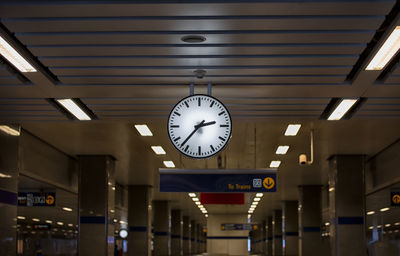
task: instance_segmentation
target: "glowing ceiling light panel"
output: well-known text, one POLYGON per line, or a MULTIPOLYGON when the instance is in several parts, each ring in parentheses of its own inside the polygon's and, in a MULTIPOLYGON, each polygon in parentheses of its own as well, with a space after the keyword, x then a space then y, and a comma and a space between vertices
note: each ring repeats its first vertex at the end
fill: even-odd
POLYGON ((301 127, 301 124, 289 124, 286 130, 284 135, 287 136, 296 136, 299 131, 301 127))
POLYGON ((398 51, 400 47, 400 26, 397 26, 390 35, 378 51, 366 68, 366 70, 382 70, 398 51))
POLYGON ((141 136, 153 136, 152 132, 151 131, 148 127, 147 125, 143 124, 141 125, 135 125, 136 130, 137 129, 141 136))
POLYGON ((289 148, 289 146, 279 146, 276 151, 276 155, 277 154, 283 155, 286 154, 289 148))
POLYGON ((163 162, 165 166, 165 167, 170 168, 174 168, 175 167, 175 163, 174 165, 173 161, 163 161, 163 162))
POLYGON ((158 155, 165 155, 166 153, 164 149, 163 150, 162 146, 151 146, 152 150, 158 155))
POLYGON ((282 161, 277 161, 279 160, 275 161, 271 161, 270 166, 270 168, 278 168, 280 166, 281 162, 282 161))
POLYGON ((37 70, 16 51, 5 39, 0 36, 0 54, 19 70, 19 71, 24 72, 36 72, 37 70))
POLYGON ((359 99, 343 99, 339 104, 334 110, 328 118, 328 120, 340 120, 351 108, 358 100, 359 99))
POLYGON ((71 99, 57 99, 56 101, 60 104, 69 112, 73 115, 79 120, 84 121, 90 120, 92 119, 71 99))
POLYGON ((0 131, 1 131, 9 135, 14 136, 20 136, 20 132, 14 129, 9 126, 5 125, 0 125, 0 131))

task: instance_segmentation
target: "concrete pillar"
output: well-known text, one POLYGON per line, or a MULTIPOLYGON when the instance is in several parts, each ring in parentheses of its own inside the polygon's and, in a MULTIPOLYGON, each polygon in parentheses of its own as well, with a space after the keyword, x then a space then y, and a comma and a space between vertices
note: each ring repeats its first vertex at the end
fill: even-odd
POLYGON ((258 229, 256 231, 256 243, 257 241, 256 248, 258 250, 256 250, 260 255, 262 252, 262 246, 263 242, 261 226, 258 226, 258 229))
POLYGON ((150 186, 142 185, 132 185, 128 187, 128 219, 129 225, 128 248, 128 255, 131 256, 143 255, 144 256, 151 256, 151 240, 152 236, 151 231, 151 218, 152 208, 151 204, 152 200, 152 191, 150 186))
POLYGON ((268 216, 266 222, 266 255, 271 256, 273 255, 272 252, 273 233, 272 218, 272 216, 268 216))
POLYGON ((195 221, 193 220, 192 219, 191 224, 191 254, 196 254, 197 252, 197 226, 195 221))
POLYGON ((115 158, 104 155, 89 155, 87 156, 79 156, 79 225, 79 255, 113 255, 114 251, 114 225, 113 221, 114 203, 114 192, 113 187, 115 186, 114 175, 115 158))
POLYGON ((182 214, 181 210, 172 210, 171 215, 171 255, 176 256, 180 255, 179 256, 183 255, 183 242, 182 238, 183 228, 183 223, 182 214))
POLYGON ((283 255, 282 231, 282 210, 274 210, 273 213, 273 219, 272 224, 273 232, 272 255, 275 256, 279 256, 283 255))
POLYGON ((298 255, 298 201, 283 201, 282 219, 283 225, 282 224, 283 230, 283 238, 285 246, 284 248, 283 255, 290 256, 298 255))
POLYGON ((199 224, 197 224, 197 253, 201 253, 202 239, 202 226, 199 224))
POLYGON ((342 255, 349 255, 356 256, 367 255, 364 229, 365 199, 364 166, 365 158, 361 155, 340 155, 329 158, 330 165, 329 174, 330 222, 331 222, 330 229, 331 255, 335 256, 342 255))
POLYGON ((299 186, 300 198, 298 211, 299 221, 299 256, 315 256, 326 255, 322 253, 325 252, 321 235, 321 228, 320 228, 322 219, 321 202, 321 186, 317 185, 311 185, 307 186, 299 186))
POLYGON ((253 253, 255 252, 255 248, 253 247, 255 247, 254 232, 255 231, 249 231, 250 247, 250 252, 253 253))
POLYGON ((153 201, 154 221, 153 220, 154 236, 154 256, 169 256, 171 253, 170 249, 171 235, 170 224, 171 220, 171 216, 170 203, 167 201, 153 201))
POLYGON ((262 255, 267 255, 267 221, 263 220, 261 224, 261 230, 262 234, 261 237, 262 241, 261 246, 262 255))
POLYGON ((20 130, 19 126, 7 126, 15 131, 14 133, 10 134, 0 130, 0 173, 2 177, 0 179, 0 239, 1 243, 0 248, 0 255, 10 256, 12 255, 16 255, 16 244, 17 204, 19 165, 19 150, 20 130))
POLYGON ((191 251, 190 245, 191 235, 191 228, 190 220, 189 216, 183 216, 183 239, 182 237, 183 243, 183 255, 186 255, 184 256, 190 255, 191 251))

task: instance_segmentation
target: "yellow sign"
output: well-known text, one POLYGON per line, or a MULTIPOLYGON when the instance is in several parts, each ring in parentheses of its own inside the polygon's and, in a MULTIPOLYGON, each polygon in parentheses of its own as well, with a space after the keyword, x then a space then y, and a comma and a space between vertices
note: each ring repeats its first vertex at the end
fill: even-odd
POLYGON ((270 189, 274 188, 275 184, 275 182, 273 178, 269 177, 265 178, 263 181, 263 185, 266 189, 270 189))
POLYGON ((400 195, 396 194, 394 196, 393 194, 392 201, 395 205, 396 204, 400 204, 400 195))
POLYGON ((258 226, 257 225, 253 225, 253 230, 258 230, 258 226))
POLYGON ((54 202, 55 198, 51 195, 48 195, 46 199, 46 203, 47 205, 51 205, 55 203, 54 202))

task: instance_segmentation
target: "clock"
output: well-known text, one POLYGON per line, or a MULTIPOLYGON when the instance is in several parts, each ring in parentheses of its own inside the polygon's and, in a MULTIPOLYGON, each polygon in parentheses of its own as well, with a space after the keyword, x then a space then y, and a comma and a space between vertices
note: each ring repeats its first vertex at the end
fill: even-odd
POLYGON ((168 119, 167 128, 169 137, 175 148, 183 154, 189 157, 198 159, 210 157, 220 152, 227 144, 231 136, 232 128, 232 121, 228 109, 218 100, 212 96, 198 94, 187 97, 178 102, 171 111, 168 119))

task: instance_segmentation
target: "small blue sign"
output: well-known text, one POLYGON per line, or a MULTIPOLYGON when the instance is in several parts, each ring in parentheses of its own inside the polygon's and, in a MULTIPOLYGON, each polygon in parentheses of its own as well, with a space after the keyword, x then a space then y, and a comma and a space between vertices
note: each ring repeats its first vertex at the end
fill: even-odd
POLYGON ((221 224, 221 229, 222 231, 243 230, 249 230, 249 231, 253 230, 257 230, 259 227, 259 225, 257 224, 249 224, 245 223, 247 224, 221 224))
POLYGON ((265 170, 222 170, 218 169, 214 170, 180 170, 160 169, 160 192, 240 192, 276 192, 277 190, 276 170, 267 169, 265 170))
POLYGON ((56 200, 56 193, 54 192, 19 192, 18 195, 18 206, 55 206, 56 200))

